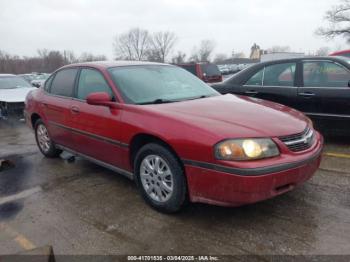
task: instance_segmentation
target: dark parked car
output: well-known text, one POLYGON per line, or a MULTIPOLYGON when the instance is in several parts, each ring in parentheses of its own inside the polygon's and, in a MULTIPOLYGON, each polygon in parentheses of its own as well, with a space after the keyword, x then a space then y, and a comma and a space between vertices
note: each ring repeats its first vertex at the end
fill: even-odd
POLYGON ((223 80, 222 74, 219 69, 217 65, 210 63, 188 63, 186 64, 177 64, 177 66, 181 67, 193 74, 195 75, 203 81, 209 83, 211 83, 222 82, 223 80))
POLYGON ((350 111, 350 59, 345 57, 307 57, 301 58, 273 61, 257 64, 240 72, 222 83, 213 85, 216 90, 223 94, 231 93, 232 94, 245 95, 277 102, 299 110, 303 112, 315 120, 320 120, 316 124, 331 126, 333 131, 337 130, 342 132, 347 131, 349 127, 350 111))
POLYGON ((64 149, 136 180, 142 196, 152 206, 162 211, 171 212, 179 210, 186 200, 226 206, 239 206, 271 198, 286 193, 311 178, 320 164, 323 138, 312 126, 308 118, 301 113, 284 106, 265 101, 258 102, 250 98, 231 95, 221 95, 203 82, 183 69, 170 65, 140 62, 119 62, 114 61, 76 64, 63 67, 54 73, 43 86, 29 93, 26 100, 26 119, 29 126, 35 130, 36 141, 41 152, 48 157, 55 157, 64 149))

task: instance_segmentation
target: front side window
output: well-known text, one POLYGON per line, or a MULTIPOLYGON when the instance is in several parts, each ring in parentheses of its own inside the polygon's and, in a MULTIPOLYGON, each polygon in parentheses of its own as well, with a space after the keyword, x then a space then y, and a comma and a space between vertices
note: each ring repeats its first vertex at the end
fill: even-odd
POLYGON ((50 93, 61 96, 71 97, 73 94, 76 76, 78 71, 79 70, 75 68, 72 68, 68 69, 64 69, 57 72, 51 84, 50 93))
POLYGON ((265 68, 262 69, 255 74, 247 81, 245 85, 252 86, 262 86, 264 73, 265 68))
POLYGON ((149 65, 145 66, 131 66, 110 68, 109 71, 113 80, 120 91, 123 98, 127 103, 142 104, 155 103, 163 101, 171 102, 187 100, 210 96, 219 95, 219 93, 190 73, 183 69, 175 66, 157 65, 149 65))
POLYGON ((278 64, 267 66, 265 68, 263 83, 264 86, 294 86, 294 81, 296 68, 296 64, 294 63, 284 63, 282 64, 278 64))
POLYGON ((104 78, 102 74, 96 70, 92 69, 82 69, 80 74, 78 87, 77 94, 77 98, 80 99, 85 100, 88 95, 95 92, 107 92, 110 96, 112 98, 114 97, 113 93, 111 89, 104 78))
POLYGON ((303 66, 303 70, 304 84, 305 87, 347 87, 350 80, 350 72, 342 66, 332 62, 322 61, 315 61, 311 62, 305 62, 303 66))

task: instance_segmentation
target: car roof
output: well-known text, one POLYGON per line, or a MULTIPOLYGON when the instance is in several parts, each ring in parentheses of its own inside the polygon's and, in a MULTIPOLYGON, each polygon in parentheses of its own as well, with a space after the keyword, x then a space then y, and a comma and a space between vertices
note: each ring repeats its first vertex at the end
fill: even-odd
POLYGON ((152 65, 168 65, 168 64, 152 62, 136 61, 127 61, 121 60, 119 61, 98 61, 88 62, 78 63, 67 65, 61 68, 79 66, 83 67, 86 66, 90 67, 88 66, 103 68, 121 67, 126 66, 133 66, 152 65))
POLYGON ((330 56, 334 56, 344 54, 350 53, 350 49, 346 50, 343 50, 334 52, 330 54, 330 56))
POLYGON ((341 57, 333 56, 303 56, 305 57, 291 58, 282 59, 267 61, 255 64, 256 65, 264 65, 281 63, 296 62, 306 60, 311 60, 315 61, 320 60, 320 61, 324 60, 343 61, 345 60, 341 57))

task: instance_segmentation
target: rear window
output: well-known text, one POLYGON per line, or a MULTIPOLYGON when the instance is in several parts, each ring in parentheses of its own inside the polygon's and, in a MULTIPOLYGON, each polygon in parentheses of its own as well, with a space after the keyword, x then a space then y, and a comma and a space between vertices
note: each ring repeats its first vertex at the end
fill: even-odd
POLYGON ((73 95, 73 91, 75 82, 75 80, 78 70, 78 69, 73 68, 75 69, 65 69, 58 72, 56 74, 52 82, 50 90, 50 93, 57 95, 63 96, 70 97, 73 95))
POLYGON ((210 77, 213 76, 220 76, 221 74, 221 73, 218 68, 215 64, 202 64, 201 66, 202 72, 206 74, 206 76, 210 77))

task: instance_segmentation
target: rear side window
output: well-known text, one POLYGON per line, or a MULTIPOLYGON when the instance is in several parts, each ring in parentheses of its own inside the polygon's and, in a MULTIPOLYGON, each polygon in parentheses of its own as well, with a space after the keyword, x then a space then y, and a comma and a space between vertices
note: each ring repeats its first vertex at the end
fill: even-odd
POLYGON ((295 63, 286 63, 282 64, 278 64, 265 67, 265 71, 264 75, 263 84, 265 86, 294 86, 294 79, 295 75, 296 65, 295 63))
POLYGON ((212 64, 202 64, 201 66, 202 72, 206 74, 206 76, 210 77, 215 76, 220 76, 221 74, 221 73, 216 65, 212 64))
POLYGON ((73 94, 76 76, 79 69, 73 68, 70 69, 64 69, 56 73, 56 74, 52 82, 50 90, 50 93, 57 95, 69 97, 71 97, 73 94))
POLYGON ((77 98, 84 100, 85 100, 88 95, 95 92, 106 92, 111 96, 109 97, 113 98, 113 94, 111 89, 104 78, 102 74, 96 70, 92 69, 82 69, 80 74, 79 81, 77 96, 77 98))
POLYGON ((52 83, 52 82, 54 78, 54 76, 52 76, 48 79, 47 79, 44 85, 44 90, 48 92, 52 83))
POLYGON ((321 61, 316 61, 314 62, 305 62, 303 66, 303 70, 304 86, 307 87, 348 87, 348 83, 350 79, 350 72, 342 66, 331 62, 321 61))

